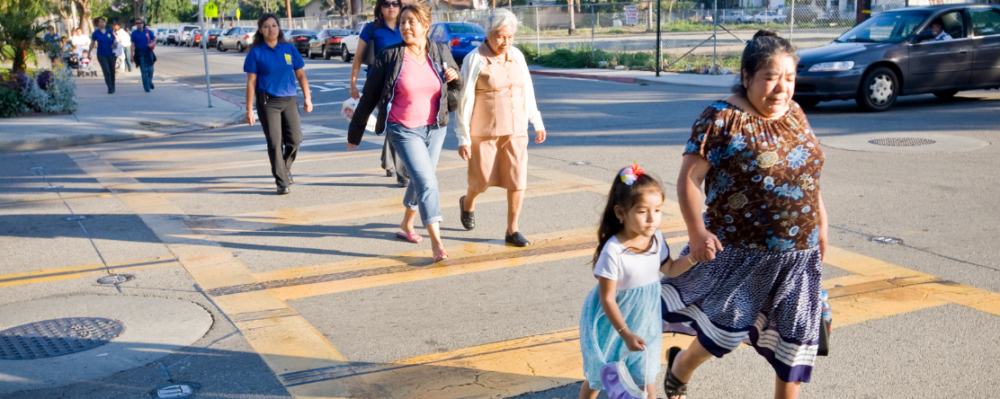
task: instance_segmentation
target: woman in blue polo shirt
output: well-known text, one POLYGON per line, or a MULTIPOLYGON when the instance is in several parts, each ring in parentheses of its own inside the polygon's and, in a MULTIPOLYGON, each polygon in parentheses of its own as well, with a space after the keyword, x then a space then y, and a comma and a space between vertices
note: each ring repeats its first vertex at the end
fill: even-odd
POLYGON ((112 95, 115 91, 115 70, 116 62, 115 47, 117 44, 115 33, 110 29, 106 29, 106 20, 102 17, 97 17, 94 21, 97 28, 93 33, 91 38, 92 40, 90 47, 89 54, 94 54, 94 47, 97 46, 97 58, 101 68, 108 89, 108 93, 112 95))
MULTIPOLYGON (((368 46, 374 46, 374 55, 380 54, 381 50, 392 45, 403 42, 398 23, 401 8, 404 4, 402 0, 377 0, 374 10, 374 21, 365 25, 360 35, 356 52, 352 66, 350 85, 351 97, 355 99, 361 98, 356 84, 362 62, 368 46)), ((387 136, 383 146, 381 158, 381 167, 385 170, 388 177, 396 176, 398 187, 405 187, 409 184, 406 172, 396 167, 396 165, 402 165, 391 145, 390 140, 387 136)))
POLYGON ((304 93, 304 111, 310 113, 313 107, 303 60, 296 47, 286 41, 280 28, 277 17, 273 14, 265 14, 258 21, 258 29, 254 36, 253 44, 245 59, 244 70, 247 74, 246 100, 247 108, 246 121, 252 126, 254 121, 253 104, 256 104, 258 116, 265 135, 272 173, 275 179, 279 195, 289 194, 293 182, 291 171, 302 138, 296 93, 295 80, 297 80, 304 93))

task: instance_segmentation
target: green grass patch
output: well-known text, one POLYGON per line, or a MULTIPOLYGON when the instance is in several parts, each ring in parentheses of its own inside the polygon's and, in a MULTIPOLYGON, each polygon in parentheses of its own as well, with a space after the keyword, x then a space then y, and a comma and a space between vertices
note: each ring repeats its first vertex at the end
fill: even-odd
MULTIPOLYGON (((516 46, 523 52, 528 63, 554 68, 604 68, 613 69, 619 66, 623 66, 628 69, 653 71, 656 67, 655 55, 651 52, 643 51, 627 51, 623 49, 610 51, 593 48, 589 45, 582 45, 571 48, 561 48, 539 54, 537 47, 532 43, 521 43, 516 46)), ((678 61, 679 54, 663 54, 663 67, 670 65, 670 70, 681 71, 696 70, 713 65, 711 56, 690 55, 678 61)), ((736 70, 740 67, 741 55, 737 54, 730 54, 718 57, 718 64, 722 67, 732 70, 736 70)))

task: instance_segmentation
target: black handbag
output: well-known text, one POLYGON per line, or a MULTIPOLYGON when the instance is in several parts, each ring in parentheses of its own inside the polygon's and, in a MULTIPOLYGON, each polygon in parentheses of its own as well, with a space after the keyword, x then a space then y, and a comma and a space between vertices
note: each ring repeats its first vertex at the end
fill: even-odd
POLYGON ((370 43, 366 43, 366 48, 364 53, 362 56, 362 65, 373 65, 375 61, 374 40, 374 35, 372 35, 372 39, 370 43))
POLYGON ((821 316, 821 322, 818 347, 817 356, 829 356, 829 340, 831 327, 830 322, 826 321, 826 319, 821 316))

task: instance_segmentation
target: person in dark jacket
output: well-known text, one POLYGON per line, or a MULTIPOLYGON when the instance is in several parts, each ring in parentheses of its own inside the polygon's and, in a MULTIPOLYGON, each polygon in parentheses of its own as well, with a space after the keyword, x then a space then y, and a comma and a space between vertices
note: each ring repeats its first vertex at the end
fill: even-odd
POLYGON ((411 182, 404 196, 405 214, 396 237, 415 243, 422 242, 422 237, 414 230, 414 220, 418 211, 431 239, 435 263, 448 258, 441 241, 439 225, 442 220, 436 174, 436 168, 449 120, 449 113, 458 104, 448 98, 456 98, 462 83, 454 67, 457 66, 448 47, 443 44, 428 40, 427 34, 431 23, 430 7, 424 4, 411 4, 402 7, 400 25, 403 42, 386 48, 377 56, 364 87, 364 92, 352 118, 348 134, 348 150, 356 149, 360 143, 369 117, 377 105, 379 112, 376 127, 378 134, 389 131, 388 137, 409 174, 411 182))

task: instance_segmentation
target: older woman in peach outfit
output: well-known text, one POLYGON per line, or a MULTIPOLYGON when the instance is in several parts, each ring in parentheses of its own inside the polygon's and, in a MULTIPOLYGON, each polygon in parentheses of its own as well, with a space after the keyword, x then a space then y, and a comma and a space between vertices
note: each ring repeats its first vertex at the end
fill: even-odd
POLYGON ((535 143, 545 142, 546 133, 535 101, 532 83, 524 56, 513 44, 518 21, 513 13, 505 9, 497 9, 487 19, 487 40, 465 57, 461 71, 465 85, 461 91, 456 114, 456 132, 459 143, 459 155, 468 162, 468 194, 460 199, 461 222, 468 231, 475 227, 474 211, 476 198, 490 187, 507 188, 508 212, 505 242, 522 248, 531 244, 518 230, 518 219, 523 203, 527 177, 528 122, 531 122, 536 132, 535 143))

